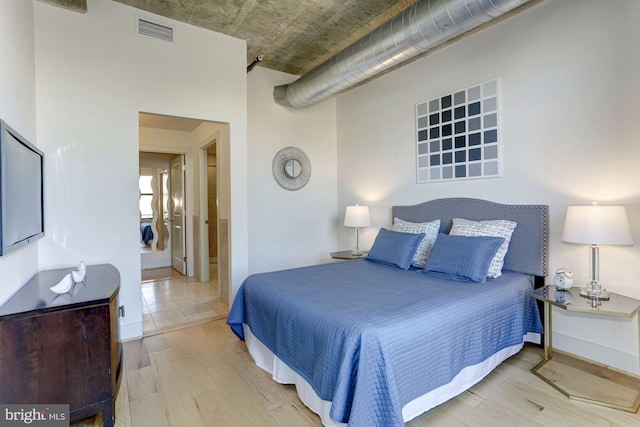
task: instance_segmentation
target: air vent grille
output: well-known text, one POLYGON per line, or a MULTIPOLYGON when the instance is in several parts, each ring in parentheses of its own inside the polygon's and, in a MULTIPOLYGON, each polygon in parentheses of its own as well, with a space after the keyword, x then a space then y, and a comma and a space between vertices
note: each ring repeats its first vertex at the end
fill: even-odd
POLYGON ((146 19, 138 18, 137 23, 138 34, 154 38, 170 43, 174 43, 174 28, 152 22, 146 19))

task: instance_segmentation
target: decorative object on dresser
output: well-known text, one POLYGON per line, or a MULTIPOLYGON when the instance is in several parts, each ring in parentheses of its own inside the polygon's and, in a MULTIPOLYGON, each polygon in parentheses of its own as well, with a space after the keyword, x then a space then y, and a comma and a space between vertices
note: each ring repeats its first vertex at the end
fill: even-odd
POLYGON ((73 291, 75 283, 79 283, 84 281, 86 273, 86 266, 84 262, 80 262, 78 269, 71 272, 67 274, 55 285, 49 288, 50 290, 57 294, 63 294, 68 293, 73 291))
POLYGON ((609 298, 608 293, 599 283, 599 245, 632 245, 633 241, 630 231, 625 206, 600 206, 595 201, 592 205, 582 206, 569 206, 566 214, 562 238, 563 242, 590 245, 590 255, 589 282, 580 291, 580 296, 605 300, 609 298))
POLYGON ((85 282, 76 284, 71 293, 59 295, 50 290, 51 286, 60 282, 63 277, 71 276, 72 268, 43 271, 37 274, 8 301, 0 307, 0 375, 0 402, 8 404, 69 404, 71 423, 101 413, 105 427, 113 427, 115 417, 114 406, 118 389, 122 364, 122 353, 120 344, 118 314, 123 309, 118 306, 120 275, 117 269, 109 264, 86 266, 85 282))
POLYGON ((354 206, 347 206, 345 212, 344 227, 355 227, 355 248, 352 252, 352 255, 357 256, 362 256, 363 254, 359 246, 359 227, 366 227, 371 225, 371 221, 369 208, 366 206, 361 206, 357 204, 354 206))
POLYGON ((77 270, 72 271, 72 276, 75 283, 83 282, 85 278, 86 272, 86 267, 85 262, 81 261, 78 266, 77 270))

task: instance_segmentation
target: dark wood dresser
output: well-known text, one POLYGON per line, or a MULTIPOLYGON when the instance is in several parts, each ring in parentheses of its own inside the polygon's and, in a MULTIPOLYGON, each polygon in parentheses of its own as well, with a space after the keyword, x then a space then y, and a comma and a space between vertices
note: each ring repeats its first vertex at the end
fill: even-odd
POLYGON ((113 426, 115 417, 114 404, 119 385, 122 362, 118 317, 118 295, 121 275, 113 265, 104 265, 87 266, 84 282, 76 283, 69 293, 58 295, 48 289, 60 281, 72 268, 43 271, 35 276, 8 301, 0 307, 0 402, 11 404, 69 404, 71 422, 101 413, 105 427, 113 426))

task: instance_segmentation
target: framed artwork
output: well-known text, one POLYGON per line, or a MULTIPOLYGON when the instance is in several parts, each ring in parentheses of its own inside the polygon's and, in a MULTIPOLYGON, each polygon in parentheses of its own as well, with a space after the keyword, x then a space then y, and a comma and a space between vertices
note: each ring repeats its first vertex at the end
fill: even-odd
POLYGON ((499 79, 490 81, 444 95, 416 105, 417 171, 417 183, 455 180, 500 177, 499 96, 499 79))

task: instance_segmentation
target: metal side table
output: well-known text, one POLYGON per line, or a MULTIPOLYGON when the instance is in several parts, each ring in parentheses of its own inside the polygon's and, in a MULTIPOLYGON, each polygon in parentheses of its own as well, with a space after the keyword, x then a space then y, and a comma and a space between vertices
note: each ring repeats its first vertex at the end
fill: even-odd
POLYGON ((630 318, 636 315, 639 319, 640 301, 610 292, 610 299, 606 301, 595 300, 581 297, 578 289, 562 290, 552 285, 547 285, 532 292, 531 297, 544 302, 544 360, 532 369, 533 373, 571 399, 636 413, 640 405, 640 377, 575 355, 557 351, 554 356, 552 341, 552 305, 570 312, 577 312, 589 314, 630 318))

